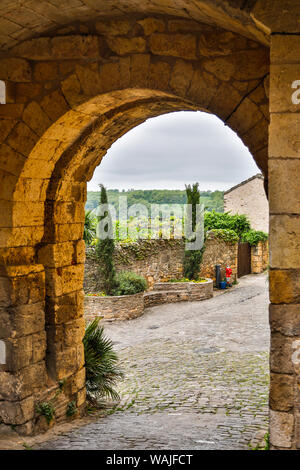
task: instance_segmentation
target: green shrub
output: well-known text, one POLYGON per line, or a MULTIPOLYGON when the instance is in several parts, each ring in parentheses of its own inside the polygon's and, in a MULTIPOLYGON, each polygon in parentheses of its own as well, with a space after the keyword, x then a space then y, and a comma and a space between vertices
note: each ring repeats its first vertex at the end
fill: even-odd
POLYGON ((215 235, 215 237, 221 239, 226 242, 234 243, 239 241, 239 237, 235 231, 230 229, 213 229, 208 232, 215 235))
POLYGON ((117 287, 114 291, 114 295, 130 295, 145 291, 147 288, 147 283, 146 279, 139 275, 133 272, 125 271, 118 274, 117 279, 117 287))
POLYGON ((232 215, 228 212, 224 213, 218 213, 214 211, 210 212, 205 212, 204 217, 204 226, 206 230, 219 229, 225 229, 234 230, 238 236, 240 238, 244 232, 248 232, 251 228, 250 223, 248 219, 245 215, 240 215, 238 214, 232 215))
POLYGON ((37 414, 45 416, 45 418, 48 424, 53 420, 55 414, 55 410, 54 405, 50 402, 42 402, 36 405, 36 412, 37 414))
POLYGON ((260 241, 265 242, 268 238, 268 234, 262 231, 250 230, 249 231, 243 234, 242 236, 242 240, 243 242, 247 242, 251 245, 257 245, 260 241))
POLYGON ((114 388, 118 380, 122 378, 123 374, 118 365, 118 357, 114 350, 111 340, 105 337, 103 327, 98 326, 99 318, 97 318, 87 326, 83 340, 85 357, 86 381, 87 399, 91 402, 95 402, 99 403, 99 400, 105 397, 109 397, 113 399, 119 399, 118 393, 116 392, 114 388))

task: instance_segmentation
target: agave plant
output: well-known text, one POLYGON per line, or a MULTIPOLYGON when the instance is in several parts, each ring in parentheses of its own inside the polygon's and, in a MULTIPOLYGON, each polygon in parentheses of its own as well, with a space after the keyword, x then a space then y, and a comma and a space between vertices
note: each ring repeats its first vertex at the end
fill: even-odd
POLYGON ((90 402, 99 402, 100 399, 107 397, 118 400, 119 396, 114 387, 119 379, 123 378, 123 373, 118 366, 118 357, 113 349, 113 342, 104 335, 104 328, 99 325, 99 317, 89 324, 86 329, 83 341, 85 354, 86 381, 87 397, 90 402))

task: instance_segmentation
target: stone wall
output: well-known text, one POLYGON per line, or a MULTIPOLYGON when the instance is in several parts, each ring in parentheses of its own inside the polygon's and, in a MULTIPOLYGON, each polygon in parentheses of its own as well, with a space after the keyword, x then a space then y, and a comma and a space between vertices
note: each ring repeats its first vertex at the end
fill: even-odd
POLYGON ((267 269, 269 262, 269 250, 268 241, 266 242, 259 242, 257 246, 252 246, 251 249, 251 271, 253 274, 257 274, 261 273, 265 270, 267 269))
MULTIPOLYGON (((148 283, 148 287, 152 289, 155 282, 160 281, 165 281, 183 277, 183 267, 184 245, 183 240, 141 240, 138 242, 130 244, 117 245, 114 258, 115 262, 116 271, 130 270, 135 272, 146 278, 148 283)), ((230 265, 233 271, 233 279, 237 278, 237 243, 230 243, 217 238, 211 232, 207 238, 201 266, 200 275, 207 278, 215 279, 215 264, 221 264, 222 268, 222 275, 225 275, 225 266, 230 265)), ((98 264, 94 254, 94 249, 88 249, 85 268, 85 272, 84 289, 86 293, 98 292, 103 290, 103 283, 99 275, 98 264)))
POLYGON ((85 321, 91 321, 99 317, 102 319, 108 321, 123 320, 127 320, 139 317, 143 313, 144 307, 144 293, 142 292, 137 294, 110 297, 90 296, 85 296, 85 321))

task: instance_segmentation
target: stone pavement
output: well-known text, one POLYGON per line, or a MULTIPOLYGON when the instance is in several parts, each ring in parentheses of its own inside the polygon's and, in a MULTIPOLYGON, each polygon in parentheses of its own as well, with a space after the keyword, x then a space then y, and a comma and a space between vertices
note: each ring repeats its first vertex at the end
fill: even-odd
POLYGON ((243 277, 236 288, 206 301, 190 303, 186 302, 149 308, 142 317, 134 320, 106 325, 106 333, 115 343, 125 374, 125 380, 118 386, 122 399, 109 415, 69 433, 35 447, 42 449, 148 449, 152 450, 167 449, 248 449, 250 442, 257 433, 263 435, 268 426, 268 387, 269 383, 268 362, 269 341, 267 280, 265 275, 243 277))

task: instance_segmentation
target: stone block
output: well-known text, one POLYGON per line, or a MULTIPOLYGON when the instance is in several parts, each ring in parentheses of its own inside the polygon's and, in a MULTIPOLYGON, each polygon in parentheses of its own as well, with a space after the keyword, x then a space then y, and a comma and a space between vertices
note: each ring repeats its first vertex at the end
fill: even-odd
POLYGON ((166 62, 160 61, 155 61, 154 63, 152 59, 150 66, 149 79, 149 85, 151 88, 163 90, 168 89, 169 80, 170 80, 171 69, 170 65, 166 62))
POLYGON ((30 420, 34 418, 34 401, 33 397, 29 397, 19 402, 5 401, 0 402, 0 418, 5 424, 9 424, 20 425, 25 423, 30 420))
POLYGON ((15 82, 31 82, 31 78, 32 74, 31 68, 29 62, 23 59, 15 58, 0 59, 0 80, 7 80, 15 82))
POLYGON ((192 64, 185 62, 181 60, 177 60, 175 64, 174 69, 173 67, 170 83, 170 85, 174 92, 180 96, 184 97, 193 77, 193 68, 192 64))
POLYGON ((288 113, 276 114, 272 113, 271 118, 269 132, 269 156, 276 158, 299 158, 300 154, 300 141, 299 137, 300 119, 300 113, 288 113))
POLYGON ((270 211, 272 214, 281 213, 285 213, 300 214, 300 196, 299 185, 300 163, 300 159, 280 160, 282 159, 269 159, 269 197, 270 211))
POLYGON ((146 54, 136 54, 131 57, 131 86, 136 87, 140 87, 140 88, 148 86, 149 68, 150 64, 150 55, 146 54))
POLYGON ((98 59, 100 54, 98 38, 97 36, 93 36, 87 35, 83 36, 75 35, 70 36, 58 36, 51 39, 52 47, 52 58, 67 60, 65 59, 83 59, 87 58, 92 59, 98 59))
POLYGON ((295 235, 300 233, 300 216, 278 215, 271 215, 270 220, 270 265, 272 268, 285 269, 298 269, 300 266, 300 238, 295 235))
POLYGON ((300 74, 300 64, 294 64, 290 65, 271 65, 270 72, 270 113, 284 113, 291 112, 295 113, 300 112, 300 105, 293 103, 292 96, 300 86, 296 88, 292 88, 292 84, 297 80, 299 80, 300 74))
POLYGON ((292 344, 294 340, 279 333, 273 333, 271 336, 270 361, 270 367, 271 371, 280 374, 294 374, 294 367, 292 362, 292 358, 293 352, 292 344))
POLYGON ((144 31, 144 34, 147 36, 157 32, 162 33, 160 32, 164 32, 165 28, 165 24, 163 20, 156 18, 150 17, 139 21, 136 23, 140 24, 144 31))
POLYGON ((40 104, 43 110, 52 121, 55 121, 65 114, 70 109, 64 97, 61 92, 57 90, 44 97, 40 104))
POLYGON ((17 124, 11 132, 6 141, 8 145, 21 154, 27 157, 35 145, 39 137, 24 123, 20 122, 21 123, 17 124))
POLYGON ((271 445, 280 448, 291 448, 292 444, 292 438, 294 423, 294 419, 293 415, 289 413, 270 410, 270 441, 271 445))
POLYGON ((293 409, 294 403, 294 377, 290 375, 283 374, 279 374, 271 373, 270 382, 270 406, 272 410, 281 411, 289 411, 293 409))
POLYGON ((129 32, 131 28, 131 24, 130 21, 123 19, 118 19, 116 20, 112 20, 98 21, 95 23, 95 27, 97 32, 102 35, 109 36, 114 36, 125 35, 129 32))
POLYGON ((146 48, 146 40, 142 37, 124 38, 126 37, 113 36, 115 37, 107 37, 106 40, 109 47, 112 51, 118 55, 124 55, 136 53, 141 53, 145 52, 146 48))
POLYGON ((281 305, 270 305, 269 311, 270 315, 270 322, 271 330, 278 332, 286 336, 300 336, 300 304, 294 304, 287 305, 283 304, 281 305))
POLYGON ((165 56, 170 56, 182 58, 187 59, 196 59, 196 37, 190 34, 164 34, 159 33, 151 35, 149 41, 150 49, 153 54, 165 56))

